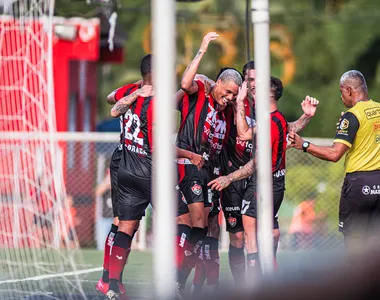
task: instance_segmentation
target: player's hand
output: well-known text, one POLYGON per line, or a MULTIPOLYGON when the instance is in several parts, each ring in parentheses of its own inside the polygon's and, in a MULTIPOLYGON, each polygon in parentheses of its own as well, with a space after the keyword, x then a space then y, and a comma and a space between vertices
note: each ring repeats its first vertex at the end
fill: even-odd
POLYGON ((242 102, 247 98, 248 90, 247 81, 244 81, 239 89, 238 95, 237 95, 236 100, 237 104, 238 102, 242 102))
POLYGON ((319 101, 315 98, 308 95, 307 95, 303 101, 302 100, 301 106, 304 113, 307 117, 312 117, 315 115, 317 107, 319 103, 319 101))
POLYGON ((222 176, 213 180, 208 183, 208 187, 209 187, 213 190, 220 191, 227 187, 231 184, 231 180, 227 177, 229 176, 222 176))
POLYGON ((289 140, 291 144, 290 146, 293 148, 300 150, 303 150, 302 145, 304 141, 299 135, 294 132, 290 132, 288 136, 289 140))
POLYGON ((192 153, 191 155, 190 162, 196 166, 197 166, 198 170, 199 170, 203 167, 204 163, 204 159, 203 156, 195 153, 192 153))
POLYGON ((146 85, 142 86, 139 90, 138 88, 138 95, 141 97, 145 97, 143 98, 153 96, 154 93, 153 88, 151 85, 146 85))
POLYGON ((204 36, 202 43, 199 50, 200 52, 205 53, 207 50, 210 42, 217 39, 219 35, 215 32, 210 32, 204 36))
POLYGON ((198 80, 202 82, 204 85, 205 90, 205 94, 208 95, 210 94, 212 89, 215 85, 215 82, 207 77, 207 76, 200 74, 196 74, 194 78, 194 80, 198 80))
POLYGON ((342 118, 345 113, 346 112, 341 112, 341 115, 338 122, 336 124, 336 129, 339 130, 339 128, 342 118))

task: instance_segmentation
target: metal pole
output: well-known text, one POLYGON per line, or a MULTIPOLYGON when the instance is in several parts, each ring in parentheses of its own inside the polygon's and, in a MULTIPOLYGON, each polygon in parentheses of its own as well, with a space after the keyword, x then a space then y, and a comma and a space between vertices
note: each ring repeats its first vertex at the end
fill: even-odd
POLYGON ((152 0, 152 19, 153 29, 152 33, 153 45, 153 81, 156 94, 154 109, 155 126, 153 135, 155 148, 153 160, 153 198, 155 211, 154 224, 154 248, 153 252, 154 266, 155 299, 174 299, 175 293, 175 228, 175 215, 176 205, 175 198, 174 147, 172 141, 172 135, 175 130, 175 119, 173 113, 175 106, 174 96, 175 90, 175 4, 174 0, 152 0))
POLYGON ((272 232, 273 224, 273 199, 271 151, 271 132, 270 128, 271 124, 270 113, 270 63, 269 40, 269 5, 268 0, 252 0, 252 18, 254 26, 254 44, 256 71, 256 101, 257 135, 258 154, 257 165, 257 186, 258 226, 259 254, 262 270, 264 275, 268 275, 273 269, 273 236, 272 232))

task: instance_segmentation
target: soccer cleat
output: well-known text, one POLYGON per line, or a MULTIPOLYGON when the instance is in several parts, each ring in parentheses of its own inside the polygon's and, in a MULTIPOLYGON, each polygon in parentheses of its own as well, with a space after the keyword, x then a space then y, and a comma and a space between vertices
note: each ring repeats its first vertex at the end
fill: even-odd
POLYGON ((130 300, 130 299, 127 295, 125 287, 125 285, 119 282, 118 284, 119 290, 119 299, 122 300, 130 300))
POLYGON ((102 278, 100 278, 96 285, 96 289, 103 294, 106 295, 109 289, 109 282, 104 282, 102 278))
POLYGON ((182 285, 178 282, 176 282, 176 292, 175 299, 178 300, 183 300, 184 298, 184 287, 182 287, 182 285))
POLYGON ((103 300, 119 300, 120 298, 119 299, 119 294, 112 290, 109 290, 106 294, 105 299, 103 300))

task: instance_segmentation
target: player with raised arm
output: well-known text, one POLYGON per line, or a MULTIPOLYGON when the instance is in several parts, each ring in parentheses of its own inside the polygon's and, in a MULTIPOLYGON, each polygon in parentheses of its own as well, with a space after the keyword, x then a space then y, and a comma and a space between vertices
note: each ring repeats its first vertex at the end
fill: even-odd
POLYGON ((181 112, 181 122, 177 137, 177 147, 184 150, 201 155, 205 163, 204 168, 189 162, 190 157, 179 157, 177 161, 179 176, 179 186, 187 202, 191 220, 191 232, 184 258, 178 270, 177 295, 181 295, 187 279, 198 258, 206 234, 205 229, 207 224, 209 208, 211 204, 208 200, 207 175, 207 168, 210 160, 219 155, 223 144, 226 132, 226 122, 223 110, 236 96, 240 85, 242 81, 239 73, 233 70, 227 70, 222 73, 208 95, 206 95, 204 84, 198 80, 194 80, 199 64, 207 49, 210 42, 218 37, 217 33, 211 32, 206 35, 196 56, 184 72, 181 84, 181 88, 186 94, 179 108, 181 112))
POLYGON ((127 261, 133 236, 144 213, 151 200, 152 138, 153 117, 152 112, 153 101, 152 96, 153 90, 151 84, 151 63, 152 59, 151 55, 146 55, 141 62, 141 67, 144 84, 142 88, 129 95, 116 103, 110 112, 113 117, 123 117, 123 144, 122 155, 118 171, 117 192, 117 213, 119 221, 118 230, 113 243, 109 261, 109 289, 105 299, 117 299, 121 298, 119 287, 119 280, 122 272, 127 261))
MULTIPOLYGON (((255 181, 249 181, 247 186, 244 189, 235 184, 238 183, 246 184, 243 179, 252 175, 254 168, 254 162, 247 157, 248 161, 243 167, 232 172, 227 176, 222 176, 208 184, 214 189, 222 190, 228 187, 230 188, 223 193, 222 200, 223 206, 225 213, 231 213, 231 210, 235 215, 231 218, 241 219, 240 223, 235 222, 232 228, 239 224, 239 229, 238 234, 232 235, 231 241, 238 241, 240 247, 237 249, 231 244, 229 254, 231 270, 234 276, 236 282, 240 279, 244 278, 244 260, 243 243, 240 239, 245 238, 245 242, 247 251, 247 264, 249 272, 253 277, 257 274, 258 259, 256 239, 256 201, 255 196, 256 188, 255 181), (230 207, 225 201, 223 195, 228 195, 231 188, 236 190, 235 200, 230 207), (245 237, 242 236, 243 229, 245 237), (234 210, 228 207, 237 208, 234 210)), ((282 114, 277 111, 277 102, 280 98, 282 94, 282 83, 278 78, 271 77, 271 110, 272 124, 271 128, 272 150, 272 169, 274 176, 274 190, 275 210, 277 212, 282 201, 284 188, 285 162, 286 136, 288 124, 282 114)), ((247 122, 246 109, 244 102, 247 97, 247 93, 254 91, 254 88, 249 88, 249 79, 242 87, 237 98, 237 107, 240 112, 240 121, 247 122)), ((279 236, 278 223, 276 218, 274 218, 274 228, 275 250, 276 252, 279 236)), ((237 121, 236 132, 236 149, 239 144, 239 116, 235 116, 237 121)), ((312 116, 315 112, 313 107, 312 116)))
MULTIPOLYGON (((229 264, 235 283, 239 286, 243 286, 245 278, 244 230, 241 213, 241 206, 244 194, 247 188, 245 179, 234 182, 221 192, 221 202, 230 238, 229 255, 229 264)), ((237 170, 242 166, 248 163, 254 151, 254 146, 250 140, 246 141, 239 138, 237 131, 237 106, 235 101, 232 105, 228 105, 225 111, 227 122, 227 133, 228 138, 220 156, 220 162, 221 174, 227 175, 237 170)), ((239 107, 243 112, 244 118, 246 122, 245 126, 249 128, 255 126, 255 83, 256 73, 254 61, 249 61, 244 66, 242 70, 248 88, 243 96, 244 100, 239 107)), ((294 130, 299 131, 303 129, 314 115, 318 101, 307 96, 301 104, 304 114, 296 121, 287 125, 294 130)), ((214 84, 211 80, 204 76, 200 79, 204 81, 208 81, 211 86, 214 84)))
MULTIPOLYGON (((120 139, 120 143, 114 151, 111 158, 110 165, 111 191, 112 209, 114 218, 109 232, 106 238, 105 242, 103 264, 103 271, 102 276, 96 284, 96 289, 105 295, 107 293, 109 286, 109 264, 110 254, 113 242, 118 229, 119 222, 117 212, 117 176, 122 153, 123 131, 123 118, 120 116, 120 124, 121 130, 120 139)), ((122 103, 130 101, 135 101, 140 96, 147 92, 146 91, 151 89, 150 85, 147 84, 151 82, 151 74, 147 74, 148 70, 150 70, 150 55, 148 55, 143 58, 140 68, 141 75, 145 74, 145 80, 140 80, 132 84, 128 84, 117 89, 110 93, 107 97, 107 102, 114 105, 118 102, 122 103)), ((122 275, 120 276, 119 286, 120 294, 125 294, 125 288, 122 282, 122 275)), ((137 226, 135 230, 137 232, 137 226)))

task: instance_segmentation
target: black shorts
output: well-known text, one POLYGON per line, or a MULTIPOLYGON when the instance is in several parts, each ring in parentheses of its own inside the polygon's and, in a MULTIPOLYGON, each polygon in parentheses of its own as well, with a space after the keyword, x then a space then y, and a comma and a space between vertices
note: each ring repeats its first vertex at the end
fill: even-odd
POLYGON ((117 187, 118 171, 120 162, 122 155, 122 148, 118 147, 114 151, 111 158, 110 165, 110 169, 111 189, 111 196, 112 204, 113 216, 116 217, 118 216, 117 209, 117 187))
POLYGON ((205 207, 208 199, 207 194, 207 183, 205 186, 205 182, 203 174, 201 173, 195 165, 191 164, 177 164, 178 167, 179 183, 178 185, 184 196, 188 205, 201 202, 205 204, 205 207))
POLYGON ((118 171, 117 196, 117 210, 119 219, 124 221, 129 220, 140 220, 144 215, 146 207, 151 203, 151 177, 139 177, 132 174, 123 168, 121 166, 118 171))
POLYGON ((372 171, 368 172, 357 172, 346 174, 342 188, 341 193, 339 212, 339 231, 345 235, 356 236, 376 236, 380 235, 380 171, 372 171))
POLYGON ((241 207, 243 197, 246 186, 246 180, 243 179, 235 182, 231 183, 226 189, 222 190, 221 198, 221 202, 224 215, 226 222, 226 230, 231 233, 241 232, 244 231, 242 222, 241 207))
POLYGON ((181 216, 185 214, 189 213, 189 211, 186 200, 178 185, 177 184, 176 188, 177 206, 177 217, 181 216))
MULTIPOLYGON (((257 198, 256 181, 251 178, 247 180, 247 187, 243 196, 241 214, 252 217, 257 219, 257 198)), ((273 217, 273 229, 279 229, 278 216, 277 217, 278 212, 283 200, 284 196, 285 188, 281 189, 273 189, 273 208, 274 212, 273 217)), ((274 183, 274 186, 278 186, 278 183, 274 183)))

